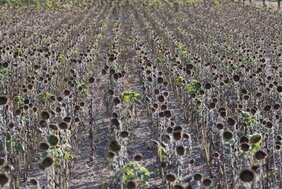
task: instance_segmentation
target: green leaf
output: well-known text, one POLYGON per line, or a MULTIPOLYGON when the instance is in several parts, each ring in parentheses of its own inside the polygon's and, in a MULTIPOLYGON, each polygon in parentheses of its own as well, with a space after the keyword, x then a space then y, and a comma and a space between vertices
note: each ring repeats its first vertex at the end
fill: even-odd
POLYGON ((0 68, 0 75, 6 75, 8 73, 9 69, 7 68, 0 68))
POLYGON ((20 96, 16 96, 14 99, 15 103, 19 106, 24 104, 24 98, 20 96))
POLYGON ((62 162, 58 159, 55 159, 54 164, 55 167, 59 167, 60 166, 60 162, 62 162))
POLYGON ((65 152, 64 155, 64 159, 67 160, 71 157, 70 156, 68 152, 65 152))
POLYGON ((256 120, 254 116, 253 116, 248 112, 242 111, 241 116, 243 119, 243 126, 249 127, 254 125, 256 124, 256 120))
POLYGON ((45 92, 47 93, 40 93, 36 95, 36 98, 40 101, 45 101, 49 99, 53 96, 55 96, 55 95, 49 92, 45 92))
POLYGON ((168 154, 165 148, 161 147, 159 147, 158 150, 158 156, 159 156, 161 161, 165 161, 168 157, 168 154))
POLYGON ((177 81, 177 83, 181 84, 179 85, 184 85, 184 80, 182 76, 179 76, 176 81, 177 81))
POLYGON ((182 58, 186 58, 188 56, 188 52, 184 50, 180 51, 180 57, 182 58))
POLYGON ((142 95, 140 93, 134 92, 123 92, 122 95, 123 100, 127 103, 133 102, 138 103, 140 103, 141 98, 142 100, 142 95))
POLYGON ((140 171, 142 171, 145 175, 150 176, 150 173, 148 169, 144 167, 140 167, 140 171))
POLYGON ((198 94, 200 92, 201 86, 200 82, 196 80, 192 80, 192 83, 189 85, 188 85, 187 89, 189 94, 198 94))
POLYGON ((122 179, 122 183, 124 184, 128 182, 130 180, 139 180, 145 183, 148 181, 150 174, 149 170, 142 166, 137 162, 133 161, 135 162, 130 162, 123 166, 121 169, 122 175, 123 173, 122 179))
POLYGON ((45 96, 47 97, 51 97, 55 95, 49 92, 46 92, 45 96))

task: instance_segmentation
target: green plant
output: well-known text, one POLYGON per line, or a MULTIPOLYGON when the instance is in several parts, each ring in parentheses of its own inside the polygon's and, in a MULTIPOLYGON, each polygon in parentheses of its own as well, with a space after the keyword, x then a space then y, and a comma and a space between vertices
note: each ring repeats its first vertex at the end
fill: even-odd
POLYGON ((179 52, 180 57, 182 58, 186 58, 188 55, 188 53, 185 49, 185 45, 183 43, 179 42, 177 44, 177 48, 179 52))
POLYGON ((122 95, 123 100, 127 103, 129 103, 134 102, 139 104, 141 103, 140 100, 142 99, 142 95, 140 93, 134 92, 123 92, 122 95))
POLYGON ((182 50, 186 47, 185 46, 182 42, 178 42, 177 44, 177 48, 180 50, 182 50))
POLYGON ((191 94, 198 94, 200 92, 201 88, 201 83, 200 82, 196 80, 192 80, 191 84, 187 86, 188 93, 191 94))
POLYGON ((166 149, 163 147, 159 147, 158 150, 158 155, 160 159, 160 161, 166 161, 168 157, 168 153, 166 149))
POLYGON ((262 148, 263 140, 262 135, 258 133, 254 133, 256 134, 252 134, 250 137, 251 148, 251 152, 254 153, 262 148))
POLYGON ((134 180, 137 182, 142 183, 147 185, 149 180, 150 174, 149 170, 146 168, 142 166, 137 162, 133 161, 126 164, 122 167, 121 166, 122 180, 122 184, 124 185, 128 183, 128 181, 130 181, 134 180))
POLYGON ((60 55, 59 60, 59 61, 63 63, 67 61, 68 59, 65 55, 60 55))
POLYGON ((248 112, 242 111, 241 116, 243 120, 243 126, 248 127, 252 126, 256 124, 256 120, 254 116, 253 116, 248 112))
POLYGON ((44 157, 50 156, 54 158, 54 163, 55 167, 59 167, 61 163, 62 160, 64 160, 66 161, 74 159, 74 154, 73 156, 70 152, 71 150, 71 146, 67 143, 63 145, 53 146, 50 147, 49 150, 41 153, 41 158, 46 158, 44 157))
POLYGON ((177 83, 181 84, 179 85, 184 85, 184 80, 182 76, 179 76, 176 81, 177 81, 177 83))
POLYGON ((19 106, 24 104, 24 98, 21 96, 15 96, 14 98, 14 102, 19 106))
POLYGON ((40 93, 36 95, 36 98, 40 101, 45 101, 50 100, 51 97, 55 95, 49 92, 44 92, 46 93, 40 93))
POLYGON ((186 58, 188 56, 188 52, 185 50, 181 50, 180 53, 179 53, 181 58, 186 58))
POLYGON ((9 71, 9 69, 7 68, 0 68, 0 75, 7 75, 9 71))

